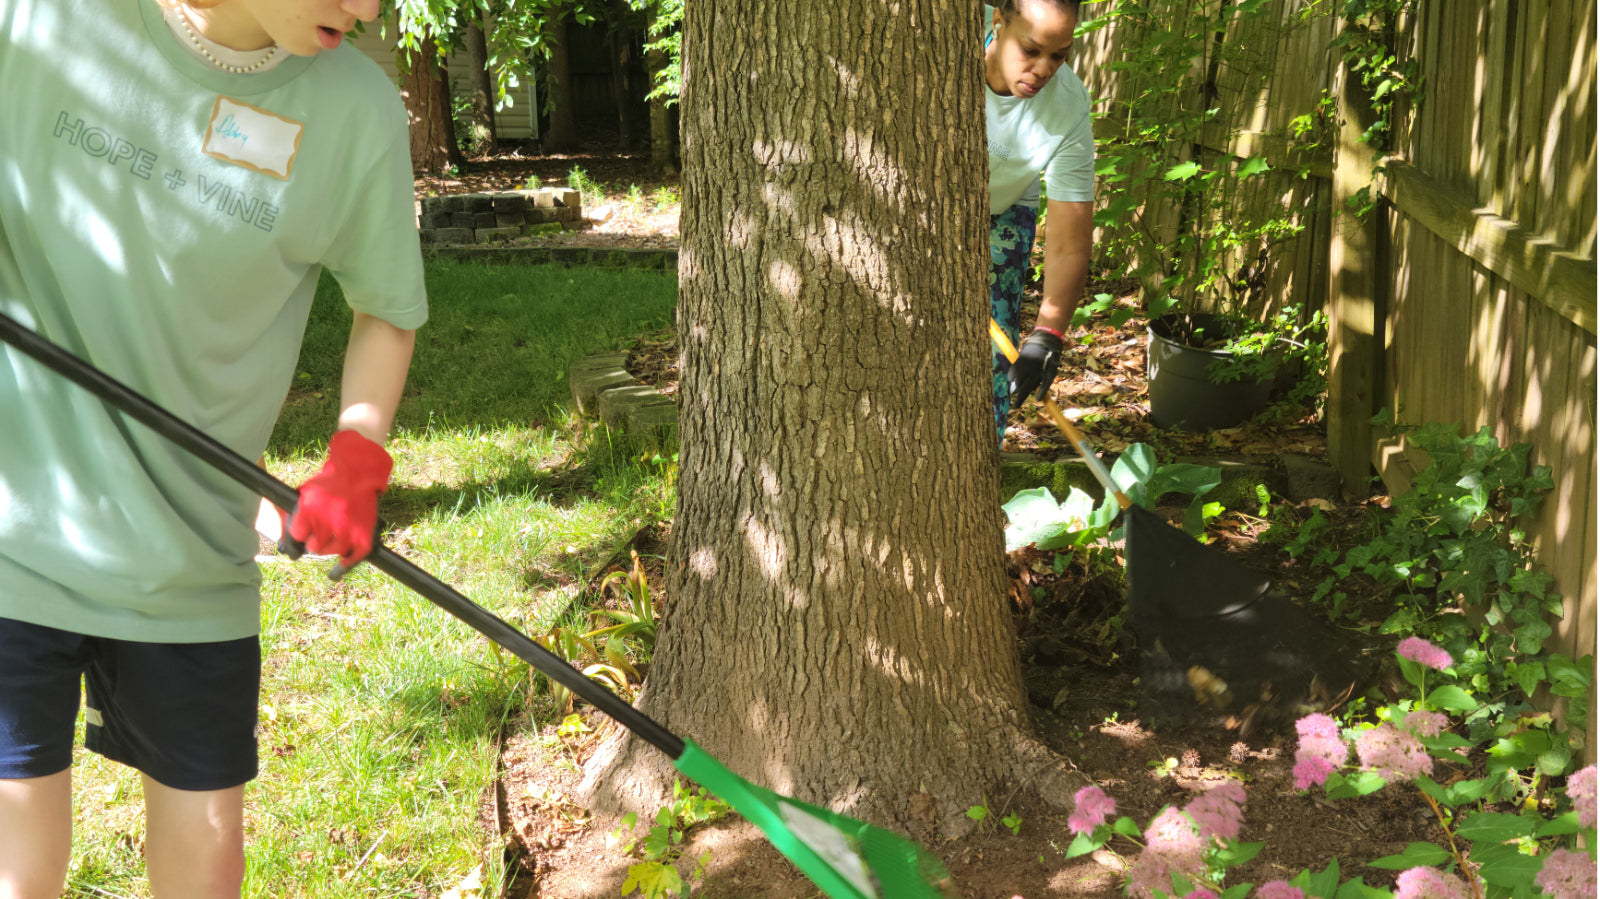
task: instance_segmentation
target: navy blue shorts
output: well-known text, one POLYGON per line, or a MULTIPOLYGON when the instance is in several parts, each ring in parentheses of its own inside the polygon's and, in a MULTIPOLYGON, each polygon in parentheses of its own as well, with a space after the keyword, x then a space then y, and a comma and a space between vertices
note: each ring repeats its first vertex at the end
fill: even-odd
POLYGON ((235 787, 254 779, 258 770, 256 738, 261 663, 258 637, 214 643, 172 644, 136 642, 88 636, 0 617, 0 780, 51 775, 70 768, 81 681, 87 685, 86 748, 134 768, 173 789, 206 791, 235 787))

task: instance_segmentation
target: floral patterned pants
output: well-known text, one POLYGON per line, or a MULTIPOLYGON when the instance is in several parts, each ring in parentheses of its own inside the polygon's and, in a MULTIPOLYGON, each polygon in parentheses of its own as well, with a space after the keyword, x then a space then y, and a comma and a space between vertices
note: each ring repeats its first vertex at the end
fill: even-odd
MULTIPOLYGON (((990 237, 990 287, 991 315, 1016 346, 1019 339, 1019 320, 1022 301, 1029 278, 1030 258, 1036 231, 1038 212, 1036 208, 1024 205, 1014 205, 1002 213, 991 216, 990 237)), ((1010 406, 1008 376, 1010 364, 998 350, 994 352, 993 375, 993 411, 998 439, 1002 444, 1010 406)))

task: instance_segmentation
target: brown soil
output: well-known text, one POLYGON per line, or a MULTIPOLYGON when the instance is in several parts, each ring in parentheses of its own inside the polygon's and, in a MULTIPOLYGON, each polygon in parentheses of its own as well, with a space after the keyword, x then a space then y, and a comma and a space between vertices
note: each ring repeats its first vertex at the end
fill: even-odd
MULTIPOLYGON (((1343 878, 1362 875, 1368 884, 1391 886, 1394 872, 1363 867, 1364 862, 1402 851, 1411 840, 1437 840, 1443 835, 1420 796, 1392 786, 1362 800, 1333 803, 1292 789, 1293 735, 1219 716, 1158 722, 1140 693, 1136 650, 1120 624, 1123 588, 1113 562, 1071 564, 1058 573, 1048 555, 1028 549, 1012 556, 1012 606, 1036 732, 1069 766, 1116 798, 1119 811, 1144 824, 1162 808, 1230 776, 1249 785, 1242 840, 1267 842, 1257 859, 1231 872, 1228 884, 1271 881, 1339 858, 1343 878)), ((604 718, 580 708, 591 732, 562 736, 551 724, 535 731, 525 719, 512 725, 503 743, 501 783, 485 806, 485 826, 502 836, 511 874, 502 892, 511 899, 596 899, 620 896, 631 858, 611 836, 619 822, 596 818, 572 801, 582 765, 609 728, 604 718)), ((1141 333, 1133 327, 1089 329, 1093 340, 1070 351, 1054 395, 1100 450, 1116 451, 1142 441, 1170 455, 1225 456, 1274 464, 1280 451, 1325 459, 1325 441, 1319 423, 1292 410, 1239 428, 1194 435, 1152 429, 1146 419, 1141 333)), ((1060 797, 1040 797, 1024 782, 1005 795, 971 797, 974 805, 988 801, 987 823, 966 836, 925 841, 946 863, 962 895, 974 899, 1121 896, 1123 859, 1108 851, 1067 861, 1062 852, 1071 842, 1060 797)), ((679 867, 688 872, 695 857, 711 854, 694 896, 803 899, 820 893, 746 823, 724 820, 692 830, 679 867)), ((477 160, 452 179, 418 179, 418 192, 464 192, 522 186, 534 175, 546 183, 564 180, 575 164, 608 187, 606 201, 622 208, 631 183, 648 191, 667 182, 650 179, 644 156, 579 156, 477 160)), ((1241 564, 1269 575, 1290 595, 1310 590, 1325 574, 1286 557, 1277 546, 1260 540, 1268 522, 1232 512, 1217 520, 1211 536, 1241 564)), ((670 332, 640 336, 629 367, 637 376, 670 392, 676 384, 676 344, 670 332)), ((568 238, 624 247, 676 242, 676 225, 638 219, 572 233, 568 238)), ((1023 418, 1008 436, 1006 449, 1054 456, 1071 450, 1050 425, 1031 416, 1023 418)), ((647 531, 635 542, 659 599, 660 562, 669 534, 647 531)), ((1318 501, 1343 534, 1357 530, 1369 503, 1335 505, 1318 501)), ((1382 605, 1382 597, 1362 595, 1361 584, 1345 584, 1355 604, 1382 605)), ((1284 504, 1275 514, 1291 520, 1309 515, 1309 505, 1284 504)))

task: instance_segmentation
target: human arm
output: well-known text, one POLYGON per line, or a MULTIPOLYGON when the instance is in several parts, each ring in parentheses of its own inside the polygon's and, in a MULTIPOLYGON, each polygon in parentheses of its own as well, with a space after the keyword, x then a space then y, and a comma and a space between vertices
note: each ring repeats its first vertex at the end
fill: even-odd
POLYGON ((1034 331, 1023 342, 1010 376, 1013 409, 1031 394, 1036 394, 1042 399, 1055 379, 1066 334, 1070 331, 1073 315, 1081 300, 1086 283, 1092 247, 1093 223, 1093 204, 1088 202, 1048 200, 1045 227, 1044 281, 1040 308, 1034 331))
POLYGON ((386 440, 404 387, 415 342, 415 331, 398 327, 381 318, 356 311, 346 351, 341 382, 341 409, 338 421, 338 430, 353 430, 369 440, 381 444, 386 440))
POLYGON ((330 440, 328 456, 318 473, 300 487, 298 502, 287 528, 291 537, 304 543, 311 552, 339 554, 347 568, 370 552, 377 524, 377 498, 386 488, 393 463, 382 445, 388 434, 404 386, 415 341, 415 331, 400 328, 380 318, 357 312, 353 322, 343 368, 338 429, 330 440))
POLYGON ((1044 264, 1044 280, 1040 310, 1035 325, 1048 327, 1064 335, 1070 330, 1073 315, 1083 296, 1091 257, 1093 233, 1093 204, 1089 202, 1072 202, 1047 200, 1044 264))

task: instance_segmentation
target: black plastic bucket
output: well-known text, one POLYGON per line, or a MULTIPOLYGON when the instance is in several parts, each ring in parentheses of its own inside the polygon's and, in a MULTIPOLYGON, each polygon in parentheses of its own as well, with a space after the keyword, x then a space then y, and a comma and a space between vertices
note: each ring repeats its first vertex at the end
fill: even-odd
MULTIPOLYGON (((1152 321, 1148 328, 1147 379, 1151 422, 1158 427, 1198 431, 1236 426, 1256 415, 1268 406, 1274 383, 1273 377, 1216 384, 1210 377, 1209 368, 1214 361, 1229 359, 1228 353, 1188 346, 1172 338, 1175 316, 1164 316, 1152 321)), ((1225 325, 1210 314, 1189 315, 1191 321, 1216 335, 1225 325)))

